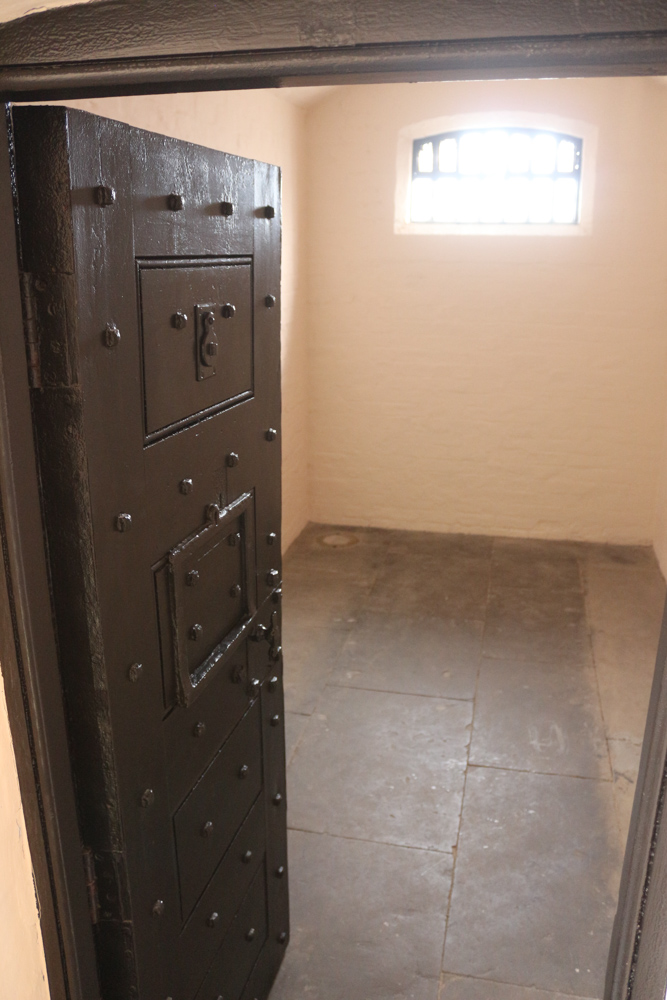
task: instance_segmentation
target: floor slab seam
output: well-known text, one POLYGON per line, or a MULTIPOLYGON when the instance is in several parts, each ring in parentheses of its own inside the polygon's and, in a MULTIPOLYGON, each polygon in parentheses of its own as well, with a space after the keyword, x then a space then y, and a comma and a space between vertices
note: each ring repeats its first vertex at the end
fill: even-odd
POLYGON ((521 984, 488 978, 462 974, 448 971, 443 969, 441 973, 441 981, 446 975, 456 980, 470 980, 479 983, 489 984, 508 987, 527 991, 531 990, 551 996, 566 996, 572 1000, 601 1000, 601 998, 582 996, 578 994, 571 994, 560 990, 556 991, 546 990, 536 986, 526 986, 521 984))
MULTIPOLYGON (((473 698, 471 720, 469 726, 469 737, 467 748, 463 784, 457 828, 457 834, 456 843, 453 850, 453 862, 447 904, 441 959, 441 971, 444 963, 448 929, 456 874, 456 868, 463 821, 463 814, 466 794, 467 780, 470 767, 470 756, 474 735, 474 730, 478 691, 483 657, 483 652, 481 652, 477 668, 473 698)), ((486 622, 491 585, 491 573, 489 569, 485 607, 485 617, 481 640, 481 651, 483 651, 486 622)), ((492 542, 489 563, 490 566, 496 539, 492 542)))
POLYGON ((349 690, 364 691, 369 693, 388 694, 429 699, 439 701, 452 701, 470 703, 474 702, 474 696, 467 698, 457 697, 449 695, 438 695, 419 693, 401 691, 389 688, 371 687, 366 687, 356 684, 345 684, 341 681, 333 680, 328 680, 326 686, 343 688, 349 690))
POLYGON ((613 778, 603 778, 592 776, 569 774, 565 774, 561 772, 533 770, 524 768, 515 768, 490 764, 479 764, 471 761, 467 767, 483 770, 503 771, 509 773, 536 775, 547 777, 552 777, 595 782, 602 784, 613 785, 613 778))
POLYGON ((414 845, 348 835, 326 831, 313 830, 305 827, 291 826, 288 821, 287 827, 288 831, 292 831, 298 833, 304 833, 313 836, 324 836, 346 841, 364 843, 427 853, 446 858, 451 858, 455 857, 455 851, 450 851, 440 850, 436 848, 414 845))
POLYGON ((605 714, 604 703, 602 696, 598 664, 598 659, 595 652, 593 619, 588 582, 586 578, 586 569, 581 560, 579 565, 582 582, 584 586, 584 604, 589 648, 594 670, 597 698, 602 721, 608 762, 612 785, 614 801, 614 816, 619 838, 622 845, 625 839, 618 808, 614 764, 610 739, 610 726, 605 714))
POLYGON ((380 694, 393 695, 408 698, 422 699, 427 701, 448 702, 471 704, 474 702, 474 698, 465 699, 452 697, 444 695, 433 695, 420 693, 389 690, 378 688, 365 688, 358 686, 340 684, 332 681, 327 681, 323 691, 323 695, 327 688, 332 687, 340 688, 350 691, 363 691, 370 694, 380 694))

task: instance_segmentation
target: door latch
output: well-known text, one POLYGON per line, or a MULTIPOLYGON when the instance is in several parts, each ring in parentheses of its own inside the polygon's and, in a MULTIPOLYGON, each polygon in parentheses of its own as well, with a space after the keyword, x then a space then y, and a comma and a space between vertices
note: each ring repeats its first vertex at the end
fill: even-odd
POLYGON ((197 377, 199 381, 216 375, 216 361, 219 349, 219 343, 216 328, 216 314, 215 307, 211 305, 197 305, 196 310, 197 321, 195 327, 196 331, 197 377))

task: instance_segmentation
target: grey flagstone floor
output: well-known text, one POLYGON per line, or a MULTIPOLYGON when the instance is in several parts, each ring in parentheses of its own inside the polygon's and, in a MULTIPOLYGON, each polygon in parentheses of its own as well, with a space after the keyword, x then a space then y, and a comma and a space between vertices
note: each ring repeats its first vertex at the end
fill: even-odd
POLYGON ((600 998, 666 587, 650 548, 308 525, 286 555, 284 570, 284 647, 292 938, 271 1000, 561 1000, 565 997, 600 998))

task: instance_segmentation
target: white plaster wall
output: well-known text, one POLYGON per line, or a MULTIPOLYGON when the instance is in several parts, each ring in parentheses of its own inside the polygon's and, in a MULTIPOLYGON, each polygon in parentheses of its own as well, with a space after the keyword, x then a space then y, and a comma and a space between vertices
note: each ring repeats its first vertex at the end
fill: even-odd
POLYGON ((20 1000, 48 1000, 49 994, 43 948, 32 875, 32 870, 15 761, 9 727, 3 682, 0 675, 0 928, 0 996, 20 1000))
POLYGON ((8 21, 22 17, 26 15, 62 6, 71 6, 87 2, 94 2, 94 0, 40 0, 35 0, 35 2, 30 2, 30 0, 0 0, 0 22, 8 21))
POLYGON ((664 88, 649 79, 602 79, 396 85, 339 88, 308 113, 311 396, 311 518, 316 521, 432 530, 645 543, 653 538, 657 459, 663 434, 666 348, 665 150, 661 138, 664 88), (593 232, 590 237, 397 236, 393 233, 396 149, 398 130, 421 119, 487 110, 540 112, 587 121, 599 129, 593 232))
MULTIPOLYGON (((653 546, 663 577, 667 578, 667 392, 665 392, 666 411, 661 452, 657 458, 658 468, 658 477, 656 494, 655 519, 654 523, 653 546)), ((665 322, 665 329, 667 337, 667 316, 665 322)), ((667 384, 667 374, 665 380, 667 384)))

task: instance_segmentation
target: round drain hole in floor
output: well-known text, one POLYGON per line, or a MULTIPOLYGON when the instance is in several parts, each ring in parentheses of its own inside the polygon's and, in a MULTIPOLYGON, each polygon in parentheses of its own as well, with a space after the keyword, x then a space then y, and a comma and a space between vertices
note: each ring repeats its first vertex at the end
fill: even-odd
POLYGON ((336 533, 332 533, 321 537, 321 543, 329 547, 339 548, 348 547, 357 544, 359 540, 357 536, 349 533, 338 532, 336 533))

